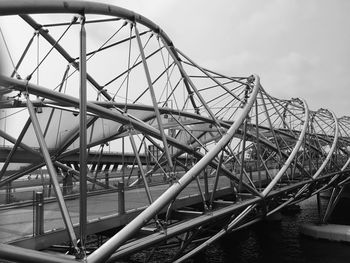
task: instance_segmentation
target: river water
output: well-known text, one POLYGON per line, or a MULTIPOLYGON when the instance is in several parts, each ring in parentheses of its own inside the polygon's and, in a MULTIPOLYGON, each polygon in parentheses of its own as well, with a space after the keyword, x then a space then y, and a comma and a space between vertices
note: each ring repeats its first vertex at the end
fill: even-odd
POLYGON ((299 229, 300 224, 317 222, 318 218, 317 206, 315 198, 313 198, 300 203, 301 211, 291 215, 282 215, 282 221, 265 222, 261 222, 247 229, 234 233, 211 246, 205 251, 188 261, 194 263, 221 262, 244 263, 317 263, 346 263, 350 262, 350 244, 338 242, 333 242, 313 239, 300 234, 299 229))

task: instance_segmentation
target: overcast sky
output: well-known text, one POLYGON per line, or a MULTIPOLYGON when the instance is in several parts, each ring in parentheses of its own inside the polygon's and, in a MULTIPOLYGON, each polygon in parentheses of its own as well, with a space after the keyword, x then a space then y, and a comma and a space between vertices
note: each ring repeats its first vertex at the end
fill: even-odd
POLYGON ((327 108, 333 110, 337 116, 350 115, 349 99, 350 91, 350 0, 221 0, 217 1, 201 0, 188 0, 184 1, 174 0, 102 0, 105 2, 120 6, 137 12, 147 17, 160 26, 169 36, 173 41, 175 45, 202 66, 233 76, 245 76, 254 73, 260 75, 262 85, 273 96, 283 98, 300 97, 306 99, 311 109, 327 108))

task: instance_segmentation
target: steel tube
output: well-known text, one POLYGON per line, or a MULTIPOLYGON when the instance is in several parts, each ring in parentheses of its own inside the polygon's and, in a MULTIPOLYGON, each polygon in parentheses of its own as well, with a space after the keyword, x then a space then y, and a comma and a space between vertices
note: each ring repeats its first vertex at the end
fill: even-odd
MULTIPOLYGON (((255 103, 255 119, 256 125, 255 123, 256 133, 256 152, 257 156, 260 156, 260 150, 259 133, 259 122, 258 107, 258 103, 255 103)), ((262 188, 261 177, 262 179, 261 175, 260 166, 260 162, 259 158, 257 158, 256 163, 256 168, 258 172, 258 177, 259 184, 258 186, 260 190, 262 188)))
MULTIPOLYGON (((314 179, 318 178, 321 173, 328 163, 332 156, 336 148, 338 142, 339 134, 339 126, 338 121, 334 113, 335 112, 331 112, 333 119, 335 123, 335 130, 332 145, 325 159, 322 163, 318 168, 314 175, 311 177, 314 179)), ((307 189, 309 185, 304 185, 300 191, 296 194, 294 198, 295 198, 301 195, 307 189)), ((346 166, 345 166, 340 170, 342 171, 346 166)), ((335 178, 339 177, 336 174, 335 178)), ((318 192, 325 188, 323 187, 318 192)), ((311 120, 312 121, 313 117, 311 120)))
POLYGON ((70 1, 60 0, 54 1, 38 0, 34 1, 28 0, 19 0, 15 1, 0 1, 0 15, 34 14, 41 13, 52 13, 93 14, 98 14, 118 17, 143 24, 159 34, 169 45, 173 43, 160 27, 147 18, 135 12, 117 6, 101 3, 82 1, 70 1))
POLYGON ((124 184, 123 182, 119 182, 117 183, 118 199, 118 214, 120 215, 125 213, 125 195, 124 184))
POLYGON ((21 132, 11 150, 11 151, 6 158, 6 159, 0 172, 0 180, 1 180, 11 160, 11 159, 15 153, 21 142, 31 123, 31 119, 29 117, 25 124, 21 132))
POLYGON ((33 125, 36 136, 47 168, 52 182, 54 186, 54 188, 61 212, 64 222, 74 248, 78 251, 76 235, 75 234, 72 223, 70 219, 69 213, 64 200, 60 187, 57 176, 56 170, 51 160, 49 152, 41 130, 40 125, 35 112, 33 105, 29 99, 29 95, 27 95, 27 101, 28 109, 33 125))
POLYGON ((199 92, 196 87, 183 68, 183 67, 178 58, 177 55, 176 51, 169 46, 162 38, 164 45, 171 56, 178 67, 181 73, 190 85, 201 102, 204 108, 205 108, 209 115, 216 124, 219 129, 221 126, 218 121, 214 114, 208 106, 204 99, 199 92))
POLYGON ((245 155, 246 140, 247 128, 247 119, 245 119, 243 126, 243 136, 242 149, 240 155, 241 153, 241 157, 240 166, 241 164, 240 171, 239 182, 238 189, 238 190, 241 194, 242 190, 243 174, 245 171, 244 165, 245 155))
POLYGON ((226 134, 220 139, 214 148, 213 148, 201 159, 184 175, 176 182, 156 200, 151 205, 132 221, 99 248, 92 253, 88 258, 89 263, 104 262, 118 248, 129 239, 145 224, 151 219, 163 208, 173 200, 208 164, 211 160, 215 158, 220 151, 228 144, 233 137, 240 126, 247 116, 256 98, 260 85, 259 77, 255 75, 255 84, 247 103, 244 107, 241 114, 228 130, 226 134))
MULTIPOLYGON (((0 137, 2 137, 10 142, 16 145, 17 139, 13 137, 9 134, 8 133, 3 131, 4 130, 0 130, 0 137)), ((32 154, 36 154, 37 152, 37 151, 33 149, 29 146, 28 145, 23 143, 24 142, 19 142, 18 148, 19 147, 27 151, 28 153, 32 154)))
POLYGON ((29 49, 33 42, 34 38, 36 34, 35 32, 32 37, 26 47, 22 54, 13 71, 11 75, 11 77, 14 77, 15 75, 18 71, 17 71, 26 55, 29 49))
POLYGON ((218 81, 214 78, 206 71, 196 63, 183 53, 181 50, 177 49, 175 50, 195 66, 204 74, 210 79, 214 82, 219 86, 222 88, 229 94, 236 99, 240 101, 240 98, 236 96, 233 92, 218 81))
MULTIPOLYGON (((28 83, 23 81, 9 78, 5 76, 0 75, 0 84, 21 91, 27 91, 32 94, 51 99, 63 104, 75 107, 79 107, 79 100, 71 96, 53 91, 37 85, 28 83)), ((154 128, 145 122, 141 122, 131 116, 123 114, 117 111, 112 111, 96 104, 91 102, 87 102, 88 111, 95 114, 111 120, 116 121, 122 124, 131 124, 135 129, 148 135, 153 136, 158 139, 161 139, 161 137, 158 130, 154 128)), ((194 155, 197 158, 201 158, 204 156, 199 153, 195 151, 190 147, 181 143, 174 138, 167 136, 167 140, 169 144, 194 155)), ((230 172, 226 169, 222 169, 222 172, 232 180, 237 181, 239 180, 230 172)), ((258 195, 260 194, 253 188, 245 183, 244 184, 245 188, 249 191, 258 195)), ((274 148, 274 147, 270 142, 266 141, 261 141, 269 147, 274 148)), ((213 161, 210 166, 217 167, 217 163, 216 165, 213 161)), ((230 126, 224 123, 228 128, 232 126, 230 126)), ((199 119, 204 118, 198 115, 199 119)))
POLYGON ((214 202, 215 195, 217 188, 219 178, 220 174, 221 166, 223 161, 224 153, 222 152, 220 156, 220 157, 218 165, 215 176, 214 184, 212 190, 209 203, 210 204, 210 208, 212 208, 213 200, 214 202))
MULTIPOLYGON (((66 50, 46 31, 40 24, 36 23, 36 21, 28 15, 20 15, 23 20, 25 21, 42 35, 52 46, 54 48, 77 70, 79 70, 79 63, 76 62, 74 58, 70 56, 66 50)), ((108 100, 112 100, 112 99, 109 94, 105 92, 101 86, 88 74, 86 74, 86 77, 93 86, 101 92, 108 100)))
POLYGON ((43 193, 41 192, 36 192, 35 195, 35 225, 34 234, 36 235, 40 235, 44 233, 44 204, 43 193))
POLYGON ((129 137, 131 144, 132 148, 134 152, 139 169, 143 180, 147 196, 148 200, 150 204, 153 203, 153 199, 151 194, 150 189, 148 185, 145 173, 143 169, 143 167, 139 154, 134 138, 131 130, 129 130, 129 137))
POLYGON ((21 248, 19 248, 15 246, 5 244, 1 243, 3 244, 0 244, 0 258, 3 259, 17 262, 30 263, 76 263, 76 262, 71 256, 57 255, 53 256, 46 253, 41 252, 29 249, 21 248))
POLYGON ((332 145, 328 153, 326 158, 315 174, 313 176, 314 180, 315 179, 319 176, 322 171, 326 166, 333 154, 336 148, 339 136, 339 127, 338 120, 336 117, 334 112, 331 112, 332 116, 334 121, 335 129, 332 145))
POLYGON ((277 151, 281 158, 282 157, 282 153, 281 152, 280 147, 276 138, 276 136, 272 122, 270 117, 269 112, 267 108, 266 101, 265 103, 263 92, 262 94, 262 90, 260 93, 260 99, 261 99, 264 110, 266 117, 267 120, 270 128, 270 130, 272 134, 274 139, 275 139, 275 143, 277 150, 277 151))
POLYGON ((340 197, 343 192, 345 188, 345 186, 341 186, 340 189, 336 188, 334 188, 333 192, 328 204, 324 215, 322 219, 322 223, 326 223, 328 220, 330 216, 338 202, 340 197))
POLYGON ((135 23, 134 27, 137 40, 142 60, 146 77, 147 78, 148 86, 154 108, 154 112, 155 112, 159 130, 162 138, 163 146, 164 150, 168 163, 170 171, 171 172, 173 172, 173 164, 172 159, 169 152, 169 149, 164 130, 161 117, 159 110, 158 105, 153 86, 150 74, 145 56, 139 33, 139 32, 135 23))
POLYGON ((265 196, 269 194, 269 193, 282 176, 286 171, 292 162, 294 158, 297 154, 301 146, 308 127, 309 117, 309 110, 306 101, 303 100, 304 107, 305 111, 305 117, 302 129, 299 135, 299 137, 297 142, 289 156, 279 171, 273 179, 269 184, 264 190, 262 193, 264 197, 265 196))
MULTIPOLYGON (((86 40, 85 21, 85 17, 81 17, 80 42, 80 58, 79 62, 80 78, 80 90, 79 97, 80 101, 79 106, 80 115, 79 122, 80 123, 79 132, 80 138, 79 136, 80 153, 79 157, 80 169, 80 180, 79 184, 80 190, 80 208, 79 219, 80 239, 80 243, 82 250, 81 252, 85 254, 84 248, 85 249, 87 217, 87 118, 87 102, 86 79, 87 74, 86 71, 86 40)), ((85 257, 87 255, 80 255, 85 257)))
POLYGON ((221 230, 206 241, 189 252, 180 258, 173 262, 175 263, 179 263, 191 257, 220 238, 227 233, 237 225, 245 216, 249 214, 251 210, 256 206, 254 205, 250 205, 235 218, 228 226, 228 227, 221 230))
POLYGON ((181 234, 182 233, 196 229, 200 229, 202 225, 206 225, 231 215, 235 213, 240 213, 247 207, 256 204, 260 202, 260 198, 255 198, 253 199, 247 200, 237 204, 236 206, 230 206, 217 210, 213 210, 209 215, 208 213, 197 217, 192 220, 173 225, 167 229, 167 234, 158 233, 152 234, 150 236, 142 238, 140 241, 135 240, 122 246, 111 258, 106 261, 109 262, 115 262, 124 257, 146 248, 147 248, 149 244, 154 245, 161 242, 166 240, 168 238, 172 238, 181 234))

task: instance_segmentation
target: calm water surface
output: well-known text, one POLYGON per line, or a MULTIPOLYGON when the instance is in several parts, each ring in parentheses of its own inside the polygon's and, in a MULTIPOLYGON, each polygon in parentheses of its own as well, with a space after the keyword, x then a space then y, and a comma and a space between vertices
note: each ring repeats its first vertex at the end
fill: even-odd
POLYGON ((317 207, 315 197, 300 204, 302 211, 293 215, 283 215, 281 222, 262 222, 238 233, 234 233, 230 236, 225 238, 188 262, 196 263, 211 262, 258 263, 266 262, 271 263, 277 262, 282 263, 346 263, 350 262, 350 245, 345 243, 324 241, 325 240, 318 240, 303 236, 299 232, 299 228, 300 224, 312 222, 317 222, 318 218, 317 207))

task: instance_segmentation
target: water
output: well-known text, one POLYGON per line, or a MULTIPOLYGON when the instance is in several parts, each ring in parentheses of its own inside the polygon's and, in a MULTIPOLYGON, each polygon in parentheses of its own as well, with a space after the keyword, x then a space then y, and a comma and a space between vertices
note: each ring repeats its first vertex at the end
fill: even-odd
POLYGON ((214 262, 223 263, 223 262, 246 263, 305 263, 343 263, 350 262, 350 245, 346 243, 325 241, 326 240, 318 240, 307 237, 300 234, 299 229, 300 224, 317 222, 318 216, 316 201, 313 198, 300 204, 302 211, 293 215, 283 215, 281 222, 262 222, 242 231, 234 233, 208 248, 206 251, 196 256, 195 258, 188 261, 193 263, 214 262))

